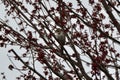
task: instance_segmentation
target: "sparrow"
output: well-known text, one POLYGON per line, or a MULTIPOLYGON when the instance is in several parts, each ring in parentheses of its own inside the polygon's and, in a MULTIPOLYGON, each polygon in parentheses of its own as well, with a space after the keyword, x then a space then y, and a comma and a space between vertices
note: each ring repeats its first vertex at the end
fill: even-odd
POLYGON ((60 45, 62 53, 63 53, 63 47, 65 44, 65 34, 63 30, 59 28, 57 28, 55 32, 55 36, 57 40, 60 45))

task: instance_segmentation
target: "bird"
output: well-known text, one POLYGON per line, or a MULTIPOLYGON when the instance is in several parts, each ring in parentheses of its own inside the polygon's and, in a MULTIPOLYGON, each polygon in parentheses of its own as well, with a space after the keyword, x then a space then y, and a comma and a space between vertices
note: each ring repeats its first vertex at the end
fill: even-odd
POLYGON ((59 44, 61 45, 65 45, 65 34, 62 29, 58 28, 57 28, 55 32, 55 36, 58 41, 59 44))
POLYGON ((63 48, 65 47, 63 47, 65 44, 65 34, 63 30, 59 28, 58 27, 55 31, 55 36, 57 40, 60 45, 61 51, 63 54, 63 48))
MULTIPOLYGON (((63 52, 64 47, 66 40, 66 35, 64 31, 62 30, 64 29, 57 28, 55 31, 55 36, 57 40, 60 45, 61 51, 60 49, 61 53, 61 56, 65 58, 64 59, 67 57, 63 52)), ((68 62, 65 60, 65 61, 70 68, 72 69, 68 62)))

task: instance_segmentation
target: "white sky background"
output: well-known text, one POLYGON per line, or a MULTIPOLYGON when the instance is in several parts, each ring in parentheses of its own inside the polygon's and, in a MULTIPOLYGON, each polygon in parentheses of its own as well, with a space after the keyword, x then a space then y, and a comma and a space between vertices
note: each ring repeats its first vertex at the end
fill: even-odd
MULTIPOLYGON (((21 73, 18 71, 14 69, 12 71, 9 69, 8 68, 9 65, 12 64, 11 61, 14 61, 13 62, 14 63, 16 67, 20 67, 22 64, 22 63, 15 60, 13 59, 15 58, 11 58, 11 60, 10 62, 10 58, 9 60, 8 55, 12 57, 15 56, 12 54, 14 53, 9 53, 7 52, 11 49, 15 49, 15 52, 16 50, 19 55, 21 53, 25 51, 23 50, 19 50, 21 49, 17 46, 12 46, 8 45, 7 48, 1 47, 0 48, 0 80, 2 80, 2 78, 1 74, 3 71, 5 75, 7 80, 16 80, 16 77, 19 77, 21 73)), ((3 2, 2 4, 0 0, 1 5, 0 3, 0 19, 5 20, 6 20, 5 14, 6 16, 5 10, 5 6, 4 8, 3 2)), ((16 26, 17 26, 13 19, 11 17, 7 17, 8 20, 9 18, 10 22, 8 24, 13 27, 16 26)))
MULTIPOLYGON (((12 48, 10 47, 4 48, 0 47, 0 80, 2 80, 2 78, 1 73, 4 72, 6 76, 6 79, 9 80, 16 80, 16 77, 14 76, 19 76, 19 72, 16 70, 12 71, 8 69, 9 64, 11 64, 10 60, 9 60, 7 55, 8 53, 9 55, 8 50, 12 48)), ((0 0, 0 18, 4 20, 5 18, 5 10, 3 9, 5 9, 3 4, 2 4, 0 0)), ((13 25, 14 25, 14 23, 10 23, 13 25)), ((16 65, 18 65, 17 63, 16 65)))
MULTIPOLYGON (((20 74, 20 72, 16 70, 12 69, 14 70, 12 71, 8 69, 9 64, 11 64, 10 60, 8 58, 7 54, 11 54, 7 52, 9 51, 7 50, 11 49, 11 46, 6 47, 8 48, 1 48, 0 46, 0 73, 4 72, 7 80, 16 80, 16 76, 19 76, 20 74)), ((1 2, 0 7, 0 18, 4 20, 5 19, 5 15, 6 15, 4 6, 1 2)), ((13 20, 13 22, 11 20, 12 19, 8 17, 6 17, 10 19, 10 21, 11 22, 13 23, 10 23, 9 23, 12 27, 12 25, 15 26, 16 22, 15 24, 13 20)), ((15 63, 16 65, 20 65, 21 62, 17 62, 19 63, 15 63)), ((0 80, 2 80, 2 76, 0 74, 0 80)), ((17 50, 17 52, 21 52, 21 50, 17 50)), ((39 66, 37 66, 38 68, 39 70, 39 66)), ((67 49, 69 49, 68 47, 67 49)), ((69 1, 70 0, 68 0, 68 1, 69 1)), ((74 4, 74 1, 73 2, 74 4)))
MULTIPOLYGON (((12 48, 11 47, 7 47, 6 49, 4 48, 0 48, 0 72, 5 72, 6 78, 10 80, 15 80, 17 75, 18 77, 20 73, 17 71, 16 70, 12 71, 8 69, 8 65, 11 63, 8 58, 7 55, 8 53, 9 55, 8 50, 12 48)), ((1 3, 0 5, 0 9, 1 7, 0 12, 0 18, 5 19, 4 16, 5 14, 4 7, 1 3)), ((16 25, 14 23, 10 23, 12 25, 16 25)), ((0 80, 2 77, 3 76, 0 76, 0 80)), ((17 65, 20 63, 16 64, 18 63, 15 64, 17 65)), ((85 2, 84 2, 85 4, 87 3, 85 2)), ((19 51, 18 51, 16 52, 21 52, 19 51)), ((68 47, 67 49, 69 49, 68 47)), ((68 0, 68 1, 69 1, 70 0, 68 0)), ((74 1, 73 2, 74 4, 74 1)), ((87 58, 86 57, 86 59, 87 59, 87 58)))
MULTIPOLYGON (((7 80, 15 80, 16 79, 16 76, 19 76, 20 74, 19 71, 13 69, 13 71, 12 71, 8 69, 9 64, 11 64, 10 60, 8 58, 7 54, 10 54, 10 53, 8 53, 8 50, 11 49, 11 47, 3 48, 0 47, 0 74, 1 72, 5 72, 6 78, 7 80)), ((5 14, 5 10, 4 10, 5 9, 3 4, 0 4, 0 18, 4 20, 5 19, 5 16, 6 14, 5 14)), ((10 19, 10 23, 9 23, 11 26, 15 26, 16 25, 16 23, 14 23, 14 21, 13 22, 11 21, 11 18, 8 17, 6 17, 10 19), (11 23, 12 22, 12 23, 11 23)), ((16 65, 21 65, 19 63, 21 63, 21 62, 15 63, 16 65)), ((71 1, 71 2, 76 4, 74 1, 75 0, 71 1)), ((17 50, 17 52, 21 52, 21 50, 17 50)), ((2 76, 0 75, 0 80, 2 79, 2 76)), ((67 46, 65 46, 67 48, 68 51, 71 51, 71 50, 68 50, 69 48, 67 48, 67 46)), ((85 61, 88 58, 84 57, 85 61)), ((84 1, 85 4, 87 3, 84 1)), ((37 67, 39 67, 38 65, 37 67)), ((67 0, 66 0, 67 1, 67 0)), ((69 0, 68 1, 69 1, 69 0)), ((86 0, 87 1, 87 0, 86 0)), ((39 68, 38 68, 39 69, 39 68)))
MULTIPOLYGON (((8 53, 9 55, 8 50, 12 48, 11 47, 3 48, 0 47, 0 73, 2 72, 6 72, 5 73, 7 80, 16 80, 16 76, 19 76, 20 73, 18 71, 14 70, 12 71, 8 69, 8 65, 11 63, 7 56, 8 53)), ((5 16, 4 5, 0 3, 0 18, 2 18, 4 20, 5 19, 4 14, 5 16)), ((88 0, 83 0, 85 5, 86 5, 85 7, 87 7, 87 5, 88 4, 86 4, 88 0)), ((120 49, 120 46, 116 46, 116 49, 117 47, 119 51, 120 51, 119 47, 120 49)), ((0 75, 0 80, 2 80, 2 76, 0 75)), ((17 65, 19 65, 20 61, 18 64, 16 62, 16 66, 17 65)), ((14 23, 11 23, 11 25, 14 25, 14 23)), ((21 50, 20 51, 18 50, 17 52, 20 52, 21 50)), ((73 4, 74 2, 74 0, 73 0, 73 4)), ((66 0, 68 1, 70 0, 66 0)), ((71 2, 72 2, 72 1, 71 0, 71 2)), ((87 58, 86 57, 86 59, 87 59, 87 58)), ((39 67, 39 66, 38 65, 38 67, 39 67)))

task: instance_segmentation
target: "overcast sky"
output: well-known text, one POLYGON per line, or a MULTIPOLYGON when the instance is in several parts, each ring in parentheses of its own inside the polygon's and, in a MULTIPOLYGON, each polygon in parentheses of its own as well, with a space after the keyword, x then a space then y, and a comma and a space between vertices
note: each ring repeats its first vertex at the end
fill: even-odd
MULTIPOLYGON (((15 70, 13 71, 9 70, 8 67, 11 62, 10 61, 8 58, 7 54, 9 54, 8 51, 10 48, 11 50, 11 47, 3 48, 0 47, 0 73, 2 72, 6 72, 5 73, 7 80, 16 80, 16 76, 19 76, 19 72, 15 70)), ((3 4, 0 4, 0 18, 5 19, 4 15, 5 15, 4 7, 3 4)), ((2 80, 2 76, 0 75, 0 80, 2 80)), ((119 46, 116 46, 118 49, 119 51, 119 46)), ((85 1, 84 3, 87 5, 85 1)), ((13 24, 15 23, 10 23, 13 24)), ((88 0, 84 0, 86 1, 88 0)), ((73 0, 73 1, 74 1, 75 0, 73 0)), ((87 7, 87 6, 86 5, 86 7, 87 7)), ((19 53, 19 50, 18 51, 19 53)))
MULTIPOLYGON (((7 52, 9 51, 7 50, 11 49, 11 47, 3 48, 0 47, 0 73, 5 72, 6 78, 8 80, 16 80, 16 76, 19 76, 20 73, 16 70, 11 71, 11 70, 8 69, 9 64, 11 64, 11 63, 7 55, 7 54, 11 54, 7 52)), ((0 4, 0 18, 4 20, 5 18, 5 9, 3 4, 0 4)), ((2 80, 2 76, 0 74, 0 80, 2 80)), ((10 23, 12 25, 16 25, 14 23, 10 23)), ((16 51, 19 52, 19 51, 20 50, 16 51)), ((73 1, 73 3, 74 3, 74 2, 73 1)), ((17 64, 17 63, 16 62, 16 64, 17 64)))
MULTIPOLYGON (((5 72, 5 74, 7 78, 7 80, 16 80, 15 76, 18 76, 19 72, 15 70, 13 71, 9 70, 8 67, 11 62, 10 61, 7 56, 9 48, 10 49, 12 48, 10 47, 4 48, 0 47, 0 80, 2 80, 2 78, 1 73, 4 72, 5 72)), ((0 17, 1 19, 5 19, 4 15, 5 17, 5 12, 4 8, 5 10, 3 3, 2 5, 0 0, 0 17)))
MULTIPOLYGON (((8 50, 12 48, 10 47, 5 48, 7 49, 3 48, 0 47, 0 74, 1 72, 5 72, 5 73, 7 80, 15 80, 17 75, 18 76, 19 76, 19 72, 15 70, 13 71, 9 70, 8 68, 9 64, 11 64, 10 60, 9 60, 7 55, 8 53, 9 55, 8 50)), ((0 4, 0 18, 5 19, 4 14, 5 16, 4 5, 3 4, 0 4)), ((85 0, 84 3, 86 5, 87 5, 87 0, 85 0)), ((9 24, 16 26, 15 25, 15 24, 13 22, 9 24)), ((71 1, 72 3, 77 4, 73 1, 75 0, 71 1)), ((1 76, 0 75, 0 80, 1 80, 1 76)), ((86 7, 88 8, 88 6, 85 6, 86 7)), ((19 52, 19 51, 20 50, 16 51, 19 52)), ((70 0, 65 0, 68 1, 70 0)), ((76 7, 75 5, 74 7, 76 7)), ((90 7, 89 6, 89 8, 90 8, 90 7)), ((9 19, 10 19, 10 18, 9 17, 9 19)), ((16 64, 17 64, 17 63, 16 62, 16 64)), ((19 63, 18 62, 18 64, 19 64, 19 63)), ((38 65, 38 67, 39 67, 39 66, 38 65)))

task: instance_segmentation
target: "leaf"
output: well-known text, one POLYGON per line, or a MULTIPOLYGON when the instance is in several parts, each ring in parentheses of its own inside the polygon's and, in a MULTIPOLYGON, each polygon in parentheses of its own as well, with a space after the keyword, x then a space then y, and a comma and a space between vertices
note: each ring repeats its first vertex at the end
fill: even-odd
POLYGON ((110 28, 110 24, 105 24, 105 28, 108 29, 106 28, 110 28))
POLYGON ((114 53, 117 51, 115 49, 111 47, 109 50, 110 51, 114 53))
POLYGON ((71 3, 70 2, 68 6, 71 7, 74 5, 71 3))
POLYGON ((5 29, 5 34, 7 34, 5 35, 10 34, 11 30, 5 29))
POLYGON ((12 70, 14 69, 13 65, 9 65, 8 67, 11 71, 12 70))
POLYGON ((94 0, 89 0, 90 5, 91 4, 94 4, 94 0))
POLYGON ((80 24, 80 29, 84 29, 84 25, 80 24))
POLYGON ((30 39, 31 41, 32 37, 32 32, 30 31, 28 31, 28 39, 30 39))
POLYGON ((100 18, 105 19, 105 16, 101 13, 99 14, 100 18))
POLYGON ((105 59, 106 64, 107 63, 110 63, 112 61, 109 59, 105 59))
POLYGON ((44 74, 47 75, 48 75, 48 71, 44 71, 44 74))

